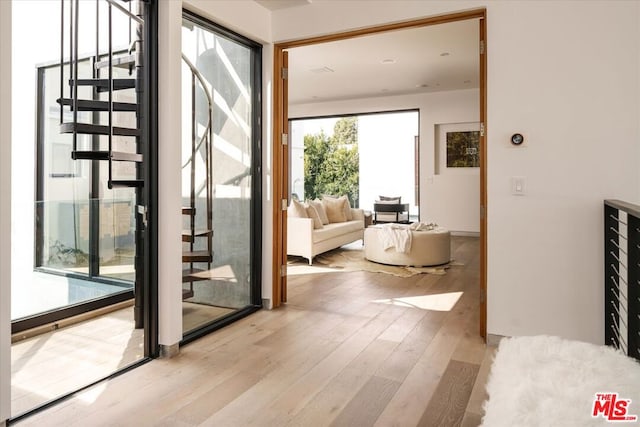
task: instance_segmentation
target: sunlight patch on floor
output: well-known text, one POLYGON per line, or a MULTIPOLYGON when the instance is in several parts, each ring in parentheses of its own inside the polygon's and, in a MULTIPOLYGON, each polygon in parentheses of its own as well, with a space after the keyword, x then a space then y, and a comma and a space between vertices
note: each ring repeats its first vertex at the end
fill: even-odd
POLYGON ((451 293, 446 293, 427 295, 408 297, 374 300, 374 303, 388 304, 405 307, 411 307, 425 310, 440 311, 451 311, 464 292, 449 292, 451 293))
POLYGON ((95 402, 107 388, 107 382, 103 382, 96 385, 81 393, 77 396, 80 401, 89 404, 95 403, 95 402))

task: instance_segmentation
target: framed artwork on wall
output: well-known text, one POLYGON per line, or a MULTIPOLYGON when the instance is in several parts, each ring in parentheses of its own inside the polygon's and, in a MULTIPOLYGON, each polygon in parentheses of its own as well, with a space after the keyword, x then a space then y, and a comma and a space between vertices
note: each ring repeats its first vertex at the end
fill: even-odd
POLYGON ((463 123, 436 124, 435 147, 435 174, 460 173, 464 174, 471 173, 477 173, 480 165, 480 127, 479 122, 467 122, 463 123))

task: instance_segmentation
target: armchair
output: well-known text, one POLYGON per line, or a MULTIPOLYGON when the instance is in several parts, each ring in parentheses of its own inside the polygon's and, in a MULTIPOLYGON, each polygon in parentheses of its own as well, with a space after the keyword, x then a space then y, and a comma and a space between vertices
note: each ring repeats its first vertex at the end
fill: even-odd
POLYGON ((399 199, 385 200, 381 200, 374 202, 374 217, 373 219, 374 223, 387 223, 391 222, 396 223, 409 223, 409 203, 400 203, 400 199, 399 199))

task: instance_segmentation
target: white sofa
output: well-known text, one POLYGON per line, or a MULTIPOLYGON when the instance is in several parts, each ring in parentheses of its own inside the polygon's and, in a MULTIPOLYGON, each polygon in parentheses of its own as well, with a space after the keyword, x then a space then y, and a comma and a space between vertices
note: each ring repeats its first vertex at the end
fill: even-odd
POLYGON ((289 217, 287 229, 287 254, 307 258, 311 266, 313 258, 317 255, 364 238, 364 210, 351 208, 353 219, 350 221, 325 224, 321 229, 314 229, 313 219, 309 218, 289 217))

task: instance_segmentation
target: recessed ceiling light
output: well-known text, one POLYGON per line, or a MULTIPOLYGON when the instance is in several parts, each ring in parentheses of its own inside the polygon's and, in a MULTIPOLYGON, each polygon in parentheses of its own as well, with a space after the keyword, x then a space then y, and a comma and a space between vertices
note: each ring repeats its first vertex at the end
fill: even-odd
POLYGON ((440 55, 441 57, 445 57, 450 55, 450 53, 448 52, 442 52, 440 55))
POLYGON ((472 82, 470 80, 466 80, 462 83, 468 84, 472 82))
POLYGON ((381 89, 382 92, 386 92, 389 90, 386 88, 381 89))
POLYGON ((396 60, 394 59, 384 59, 380 62, 383 64, 392 64, 396 63, 396 60))
POLYGON ((427 84, 419 84, 415 86, 417 87, 415 88, 426 88, 430 86, 427 84))

